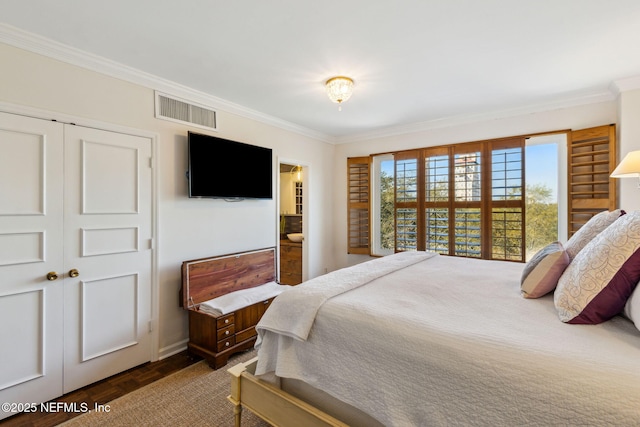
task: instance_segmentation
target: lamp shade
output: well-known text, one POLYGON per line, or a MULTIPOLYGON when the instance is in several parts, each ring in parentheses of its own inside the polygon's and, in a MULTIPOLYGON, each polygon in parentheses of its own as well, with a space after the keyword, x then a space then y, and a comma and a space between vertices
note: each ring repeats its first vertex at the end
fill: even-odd
POLYGON ((619 178, 640 177, 640 150, 638 151, 633 151, 628 153, 618 165, 615 169, 610 176, 614 178, 619 178))

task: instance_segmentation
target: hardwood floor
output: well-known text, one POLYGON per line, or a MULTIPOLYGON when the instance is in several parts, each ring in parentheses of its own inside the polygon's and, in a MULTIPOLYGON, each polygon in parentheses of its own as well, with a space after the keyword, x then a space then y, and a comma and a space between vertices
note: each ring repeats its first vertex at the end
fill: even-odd
MULTIPOLYGON (((140 388, 191 365, 202 359, 192 357, 184 351, 175 355, 157 362, 150 362, 95 383, 52 400, 52 402, 76 403, 79 408, 81 403, 86 403, 90 409, 96 404, 104 404, 108 402, 140 388)), ((56 426, 82 413, 78 413, 61 411, 62 412, 39 412, 18 414, 1 421, 0 426, 5 427, 47 427, 56 426)))

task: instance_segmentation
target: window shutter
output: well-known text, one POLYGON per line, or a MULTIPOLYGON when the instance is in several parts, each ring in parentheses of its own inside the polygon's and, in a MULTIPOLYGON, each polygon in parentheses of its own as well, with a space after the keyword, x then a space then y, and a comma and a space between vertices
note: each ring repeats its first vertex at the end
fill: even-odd
POLYGON ((348 186, 347 190, 348 202, 348 254, 370 254, 370 157, 347 158, 347 178, 348 186))
POLYGON ((569 236, 574 233, 593 216, 601 211, 612 210, 616 208, 617 195, 615 181, 609 177, 616 165, 616 147, 615 124, 574 131, 569 134, 568 143, 568 180, 569 236))
POLYGON ((395 252, 419 250, 424 249, 424 239, 421 234, 422 214, 421 209, 423 196, 422 185, 421 156, 419 150, 398 152, 394 154, 395 174, 395 237, 395 252))

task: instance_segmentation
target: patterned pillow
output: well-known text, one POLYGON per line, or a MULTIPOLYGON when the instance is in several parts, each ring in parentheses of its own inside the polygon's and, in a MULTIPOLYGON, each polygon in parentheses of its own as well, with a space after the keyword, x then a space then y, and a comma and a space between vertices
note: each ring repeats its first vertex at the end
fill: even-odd
POLYGON ((618 219, 584 247, 568 267, 559 280, 554 296, 554 302, 560 318, 564 322, 578 324, 595 324, 603 322, 621 312, 640 279, 640 211, 635 211, 618 219))
POLYGON ((521 280, 521 293, 524 298, 538 298, 543 296, 554 290, 560 277, 570 262, 569 256, 560 242, 554 242, 537 252, 524 268, 521 280))
POLYGON ((574 233, 565 245, 565 249, 569 255, 570 259, 574 259, 579 252, 595 237, 620 217, 626 213, 622 209, 617 209, 613 211, 604 211, 597 214, 590 219, 590 220, 574 233))

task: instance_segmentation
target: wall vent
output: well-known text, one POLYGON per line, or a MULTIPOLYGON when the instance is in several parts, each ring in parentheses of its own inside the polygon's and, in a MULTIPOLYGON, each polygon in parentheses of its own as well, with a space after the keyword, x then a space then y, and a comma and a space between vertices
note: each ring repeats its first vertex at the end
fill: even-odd
POLYGON ((188 124, 207 129, 217 130, 217 112, 207 107, 203 106, 172 96, 157 92, 155 94, 155 118, 188 124))

